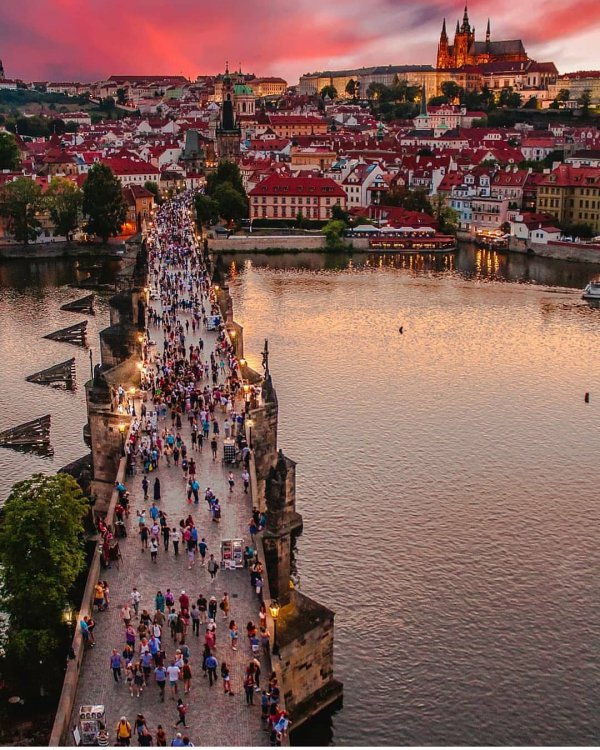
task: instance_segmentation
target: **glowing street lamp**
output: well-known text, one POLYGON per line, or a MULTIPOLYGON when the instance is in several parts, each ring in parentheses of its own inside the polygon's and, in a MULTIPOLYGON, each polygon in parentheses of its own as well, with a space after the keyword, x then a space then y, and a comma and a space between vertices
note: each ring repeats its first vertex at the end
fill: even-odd
POLYGON ((272 599, 269 605, 269 611, 274 623, 274 636, 272 652, 273 655, 279 655, 279 649, 277 643, 277 623, 280 612, 280 606, 277 599, 272 599))

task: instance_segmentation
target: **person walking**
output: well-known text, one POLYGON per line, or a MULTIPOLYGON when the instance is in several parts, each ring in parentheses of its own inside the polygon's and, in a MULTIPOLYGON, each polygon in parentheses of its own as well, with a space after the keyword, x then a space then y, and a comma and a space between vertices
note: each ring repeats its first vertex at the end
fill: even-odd
POLYGON ((132 735, 132 727, 130 723, 125 716, 121 716, 118 724, 116 730, 116 738, 119 745, 124 746, 130 746, 130 743, 132 735))
POLYGON ((243 685, 244 687, 246 701, 246 705, 254 705, 254 691, 255 686, 254 682, 253 675, 247 671, 245 676, 243 685))
POLYGON ((161 488, 160 481, 158 477, 156 477, 155 480, 153 490, 153 498, 155 502, 157 502, 161 500, 161 488))
POLYGON ((112 670, 115 683, 119 684, 121 679, 123 662, 121 655, 118 653, 117 649, 113 648, 110 659, 110 666, 112 670))
POLYGON ((135 616, 138 617, 139 611, 139 606, 141 599, 141 594, 134 585, 130 594, 130 600, 134 610, 135 616))
POLYGON ((243 484, 244 490, 244 494, 248 494, 248 492, 250 481, 250 476, 247 470, 244 470, 244 471, 241 476, 243 484))
POLYGON ((208 546, 204 537, 203 536, 198 544, 198 549, 200 554, 201 560, 201 566, 205 566, 205 558, 208 550, 208 546))
POLYGON ((219 602, 219 607, 223 614, 223 619, 227 619, 229 617, 230 607, 230 603, 228 593, 224 591, 223 597, 220 603, 219 602))
POLYGON ((180 677, 180 670, 178 666, 177 667, 173 658, 170 664, 167 668, 167 675, 169 680, 169 684, 172 692, 172 699, 175 700, 178 692, 178 681, 180 677))
POLYGON ((189 694, 191 689, 192 671, 187 658, 185 657, 182 670, 182 675, 184 683, 184 694, 189 694))
POLYGON ((181 537, 180 533, 176 527, 173 527, 171 531, 171 539, 173 546, 174 554, 175 558, 179 556, 179 544, 181 537))
POLYGON ((218 443, 216 436, 211 439, 210 446, 211 446, 212 458, 213 462, 216 461, 217 457, 218 443))
POLYGON ((209 681, 209 687, 212 687, 214 681, 216 683, 217 676, 216 672, 218 665, 216 657, 211 653, 206 659, 206 665, 209 681))
POLYGON ((148 495, 149 483, 147 477, 147 475, 144 475, 142 482, 142 488, 144 496, 144 500, 147 501, 148 499, 148 495))
POLYGON ((155 680, 158 687, 161 701, 164 703, 165 697, 165 689, 167 674, 165 667, 162 665, 158 665, 154 670, 155 680))
POLYGON ((186 715, 188 707, 187 704, 184 704, 183 699, 179 698, 177 701, 177 706, 176 706, 178 714, 178 718, 177 722, 173 725, 175 729, 181 723, 183 727, 187 727, 186 722, 186 715))
POLYGON ((150 551, 151 561, 153 564, 157 564, 157 555, 159 547, 158 542, 154 537, 150 542, 150 551))
POLYGON ((226 662, 222 662, 221 667, 221 676, 223 681, 223 685, 224 693, 233 696, 234 694, 231 689, 231 685, 230 674, 228 666, 226 662))
POLYGON ((214 558, 214 554, 210 554, 210 558, 207 567, 209 573, 211 578, 211 583, 214 583, 219 567, 218 563, 214 558))
POLYGON ((190 617, 192 621, 192 631, 194 636, 199 637, 200 613, 196 604, 193 604, 190 613, 190 617))
POLYGON ((158 724, 156 734, 156 746, 167 746, 167 736, 162 724, 158 724))
POLYGON ((237 652, 237 646, 239 634, 237 626, 235 620, 231 620, 229 624, 229 632, 232 650, 237 652))

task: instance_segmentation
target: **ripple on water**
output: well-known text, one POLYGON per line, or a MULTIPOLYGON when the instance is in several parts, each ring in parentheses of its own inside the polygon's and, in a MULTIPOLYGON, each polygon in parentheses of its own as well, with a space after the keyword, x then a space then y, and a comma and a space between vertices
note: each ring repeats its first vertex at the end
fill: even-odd
POLYGON ((598 565, 599 511, 594 494, 599 455, 595 406, 583 404, 583 391, 600 392, 598 312, 580 304, 574 290, 466 280, 454 274, 424 276, 393 267, 356 271, 255 268, 248 263, 233 283, 236 317, 245 327, 245 348, 251 364, 259 366, 257 353, 269 337, 270 364, 279 396, 281 446, 298 464, 298 509, 304 514, 305 530, 297 545, 302 589, 336 609, 336 672, 345 684, 344 710, 333 718, 336 744, 582 744, 597 740, 594 706, 600 698, 598 565))

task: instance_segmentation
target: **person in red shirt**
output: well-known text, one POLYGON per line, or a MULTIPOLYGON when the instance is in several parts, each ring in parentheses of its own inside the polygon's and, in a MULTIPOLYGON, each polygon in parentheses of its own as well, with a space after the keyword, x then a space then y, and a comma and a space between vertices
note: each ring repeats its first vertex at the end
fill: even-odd
POLYGON ((179 599, 180 608, 182 611, 185 610, 189 610, 189 597, 185 592, 185 590, 182 590, 179 599))

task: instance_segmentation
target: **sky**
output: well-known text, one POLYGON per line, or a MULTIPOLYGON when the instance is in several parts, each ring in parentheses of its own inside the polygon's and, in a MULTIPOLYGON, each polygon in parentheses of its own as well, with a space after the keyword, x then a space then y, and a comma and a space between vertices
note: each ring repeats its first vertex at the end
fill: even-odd
MULTIPOLYGON (((463 3, 446 0, 211 0, 0 0, 0 53, 6 76, 26 80, 77 81, 88 82, 119 74, 182 74, 189 77, 223 71, 227 59, 231 67, 260 75, 283 76, 292 86, 301 74, 320 70, 375 65, 434 64, 443 16, 451 38, 457 19, 463 16, 463 3)), ((476 38, 482 41, 489 16, 493 40, 521 38, 530 57, 539 61, 554 60, 560 72, 600 69, 600 2, 596 0, 529 0, 525 3, 512 0, 470 0, 469 17, 476 30, 476 38)))

